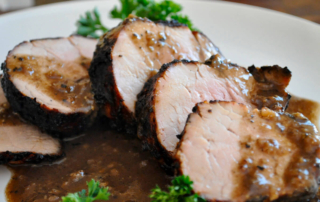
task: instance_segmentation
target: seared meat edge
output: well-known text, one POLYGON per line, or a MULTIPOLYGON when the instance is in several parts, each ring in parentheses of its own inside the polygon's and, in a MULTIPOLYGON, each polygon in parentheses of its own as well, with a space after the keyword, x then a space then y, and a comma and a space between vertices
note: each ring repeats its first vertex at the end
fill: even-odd
MULTIPOLYGON (((111 119, 110 123, 112 127, 120 131, 124 131, 130 134, 135 134, 137 130, 137 123, 136 116, 132 113, 130 111, 124 103, 122 99, 122 96, 118 90, 115 80, 113 70, 113 62, 112 53, 114 46, 121 31, 123 27, 132 22, 135 21, 149 22, 150 20, 143 18, 127 18, 116 27, 111 30, 103 36, 104 39, 102 47, 98 42, 91 65, 89 69, 89 73, 92 84, 92 88, 95 96, 95 99, 98 104, 100 109, 105 110, 106 116, 111 119), (106 40, 106 36, 108 36, 106 40)), ((159 21, 154 23, 172 27, 186 27, 186 25, 181 24, 176 21, 159 21)))
POLYGON ((142 91, 138 95, 138 100, 136 104, 136 116, 138 120, 138 128, 137 133, 138 137, 142 140, 143 147, 149 150, 155 158, 159 160, 161 165, 166 171, 170 173, 173 167, 171 167, 173 161, 172 156, 173 154, 165 149, 158 140, 157 135, 157 124, 155 119, 154 100, 155 89, 154 87, 158 79, 162 77, 166 70, 175 64, 180 62, 188 64, 191 63, 197 63, 199 62, 184 60, 180 61, 175 59, 173 62, 165 64, 162 66, 158 73, 147 81, 142 91))
MULTIPOLYGON (((158 126, 155 117, 154 101, 155 89, 155 85, 158 79, 162 77, 167 69, 174 66, 174 64, 181 62, 185 64, 196 63, 199 62, 184 60, 180 61, 175 59, 173 62, 169 63, 163 65, 157 74, 148 80, 142 90, 137 97, 138 98, 135 111, 138 123, 137 135, 142 141, 143 147, 151 151, 152 155, 157 159, 158 159, 161 165, 168 173, 172 173, 173 153, 166 150, 164 146, 159 142, 157 131, 158 126)), ((260 92, 256 95, 252 96, 251 102, 259 108, 264 106, 269 107, 275 110, 281 110, 284 108, 277 106, 273 105, 272 99, 270 104, 268 95, 272 98, 275 94, 284 95, 284 101, 286 108, 291 96, 285 90, 286 85, 289 83, 291 76, 291 72, 287 68, 283 68, 276 66, 267 66, 260 68, 251 67, 251 71, 257 83, 261 83, 264 84, 265 82, 268 87, 268 81, 262 80, 257 79, 255 75, 259 74, 271 68, 271 75, 275 74, 278 71, 273 71, 281 69, 283 70, 280 72, 285 72, 285 84, 279 89, 284 91, 282 92, 271 92, 271 94, 266 94, 266 91, 260 92), (268 100, 261 103, 260 100, 268 100), (266 99, 261 99, 261 97, 268 98, 266 99)), ((211 59, 204 64, 211 65, 211 59)), ((179 139, 181 134, 176 134, 179 139)), ((236 66, 236 64, 230 64, 236 66)), ((256 89, 253 91, 257 91, 256 89)), ((268 90, 269 88, 265 89, 268 90)))
MULTIPOLYGON (((1 80, 1 84, 6 97, 11 106, 13 110, 17 113, 24 119, 38 126, 42 130, 51 135, 59 137, 64 138, 76 135, 84 131, 90 127, 94 120, 97 114, 97 110, 92 110, 88 113, 79 112, 66 114, 60 113, 58 110, 50 109, 45 105, 39 104, 36 100, 26 96, 21 93, 14 85, 10 79, 9 70, 6 65, 5 61, 1 66, 4 75, 1 80), (47 122, 42 121, 47 119, 47 122)), ((62 37, 58 37, 56 38, 46 38, 49 39, 58 40, 62 37)), ((22 42, 15 47, 17 47, 22 44, 27 42, 22 42)), ((44 40, 43 38, 38 40, 44 40)), ((30 41, 36 41, 35 39, 30 41)))

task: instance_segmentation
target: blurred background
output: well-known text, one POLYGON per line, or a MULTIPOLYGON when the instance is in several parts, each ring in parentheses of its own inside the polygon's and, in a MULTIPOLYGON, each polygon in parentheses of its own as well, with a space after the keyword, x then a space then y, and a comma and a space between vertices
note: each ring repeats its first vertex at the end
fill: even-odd
MULTIPOLYGON (((227 1, 240 3, 257 6, 267 8, 294 15, 320 24, 320 0, 225 0, 227 1)), ((9 12, 29 7, 36 6, 53 3, 58 2, 67 1, 69 0, 0 0, 0 15, 9 12)), ((211 0, 206 0, 209 1, 211 0)))

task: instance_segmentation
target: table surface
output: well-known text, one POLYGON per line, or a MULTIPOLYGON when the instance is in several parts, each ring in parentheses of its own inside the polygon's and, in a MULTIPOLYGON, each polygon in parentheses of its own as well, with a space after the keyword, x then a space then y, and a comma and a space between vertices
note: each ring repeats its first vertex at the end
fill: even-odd
MULTIPOLYGON (((309 20, 320 24, 320 0, 225 0, 225 1, 241 3, 251 5, 262 7, 282 12, 290 14, 309 20)), ((66 0, 35 0, 35 4, 36 6, 50 3, 64 1, 68 1, 66 0)), ((0 10, 0 14, 5 13, 7 12, 1 12, 0 10)))
POLYGON ((235 2, 252 5, 266 8, 282 12, 300 17, 320 24, 320 0, 225 0, 231 2, 235 2))

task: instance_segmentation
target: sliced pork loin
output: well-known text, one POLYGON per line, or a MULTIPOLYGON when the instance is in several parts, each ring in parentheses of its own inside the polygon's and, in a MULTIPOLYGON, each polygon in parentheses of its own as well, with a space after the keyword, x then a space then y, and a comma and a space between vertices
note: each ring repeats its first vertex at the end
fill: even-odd
POLYGON ((136 110, 136 114, 139 122, 138 131, 138 135, 143 141, 144 145, 148 147, 157 158, 162 158, 169 163, 173 152, 179 140, 177 135, 181 133, 183 129, 188 115, 196 103, 208 100, 216 100, 235 101, 240 103, 244 103, 253 108, 269 107, 276 110, 281 110, 286 107, 290 97, 285 89, 289 82, 291 77, 290 71, 286 68, 281 68, 277 66, 258 68, 251 67, 253 75, 246 70, 248 69, 226 62, 217 55, 203 63, 184 61, 177 61, 164 65, 157 75, 156 75, 148 81, 139 95, 136 110), (264 75, 267 77, 277 77, 278 85, 273 85, 273 80, 257 80, 255 74, 264 75))
POLYGON ((126 128, 128 132, 135 132, 136 125, 135 116, 135 106, 138 94, 147 80, 152 76, 157 73, 161 66, 176 59, 186 59, 200 61, 204 61, 208 56, 208 52, 216 54, 218 50, 208 38, 200 34, 198 38, 201 39, 201 45, 209 47, 207 48, 202 48, 196 38, 187 26, 173 22, 153 22, 147 19, 135 17, 130 17, 125 20, 117 27, 113 29, 100 38, 89 72, 96 100, 104 107, 105 113, 115 123, 122 128, 126 128), (127 127, 122 127, 124 123, 127 127))
POLYGON ((194 31, 192 32, 194 36, 195 37, 199 44, 201 49, 200 48, 201 54, 205 60, 210 59, 211 56, 214 55, 218 54, 222 57, 221 58, 225 59, 218 47, 204 34, 202 32, 194 31))
POLYGON ((33 40, 29 42, 23 42, 10 51, 2 68, 4 72, 4 77, 2 80, 2 86, 9 102, 13 110, 22 116, 26 120, 38 126, 46 132, 63 137, 74 135, 82 132, 91 125, 96 114, 95 102, 91 90, 91 85, 88 73, 88 69, 93 56, 97 40, 78 36, 73 36, 66 38, 60 38, 33 40))
POLYGON ((199 103, 188 118, 176 156, 180 174, 188 175, 194 183, 193 188, 196 193, 209 201, 243 202, 248 201, 307 201, 318 192, 318 170, 320 154, 320 141, 318 133, 314 125, 300 113, 291 115, 283 112, 276 112, 264 107, 260 111, 235 102, 217 101, 199 103))
POLYGON ((10 107, 1 88, 0 89, 0 156, 0 164, 15 164, 34 163, 38 163, 48 161, 50 162, 62 158, 64 155, 62 150, 60 141, 46 134, 41 132, 37 127, 30 124, 25 123, 20 120, 18 115, 15 114, 10 107))

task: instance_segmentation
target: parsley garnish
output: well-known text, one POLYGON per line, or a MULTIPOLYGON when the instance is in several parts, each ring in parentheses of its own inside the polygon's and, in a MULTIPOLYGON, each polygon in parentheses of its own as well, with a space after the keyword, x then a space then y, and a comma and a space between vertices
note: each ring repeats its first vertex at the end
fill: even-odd
POLYGON ((162 191, 160 187, 156 185, 156 188, 152 190, 152 195, 151 193, 150 197, 152 200, 152 202, 205 202, 205 200, 197 195, 198 194, 192 194, 192 186, 193 182, 190 180, 189 176, 185 176, 183 175, 175 178, 172 182, 172 186, 168 186, 168 192, 164 191, 162 191))
POLYGON ((133 11, 137 9, 137 7, 147 5, 144 3, 149 1, 148 0, 144 1, 145 0, 120 0, 121 4, 121 9, 118 9, 116 5, 113 10, 110 13, 112 18, 118 18, 124 20, 129 15, 133 13, 133 11))
POLYGON ((149 19, 154 21, 165 20, 176 20, 180 23, 188 25, 189 28, 193 30, 194 29, 191 20, 186 16, 184 16, 179 12, 182 11, 182 6, 170 0, 165 0, 158 2, 151 0, 120 0, 121 4, 121 10, 116 7, 111 11, 111 17, 116 18, 125 19, 129 14, 133 14, 139 17, 145 17, 149 19))
MULTIPOLYGON (((164 191, 158 186, 152 190, 150 197, 152 200, 152 202, 205 202, 205 200, 196 194, 192 194, 192 186, 193 182, 190 180, 189 176, 182 175, 175 178, 172 182, 172 186, 168 186, 168 192, 164 191)), ((88 195, 86 195, 86 190, 82 190, 81 192, 74 193, 70 193, 66 196, 62 198, 62 202, 92 202, 96 200, 109 200, 110 193, 108 192, 108 188, 99 187, 100 183, 92 179, 90 182, 87 182, 88 188, 88 195)))
POLYGON ((121 10, 116 7, 111 11, 111 16, 112 18, 116 18, 125 19, 129 14, 133 14, 140 17, 144 17, 149 18, 149 19, 154 21, 163 20, 167 20, 170 15, 173 14, 180 12, 182 10, 182 6, 170 0, 164 0, 160 2, 156 2, 153 0, 120 0, 121 4, 121 10))
MULTIPOLYGON (((170 0, 164 0, 157 2, 154 0, 120 0, 121 6, 119 9, 116 5, 110 13, 111 18, 121 19, 123 20, 129 16, 127 15, 133 14, 139 17, 145 17, 149 19, 154 21, 165 20, 175 20, 180 23, 185 24, 192 30, 196 30, 188 16, 181 14, 182 6, 170 0)), ((84 36, 90 36, 95 38, 99 38, 100 34, 109 30, 100 22, 100 15, 96 7, 92 12, 88 11, 86 12, 85 16, 80 16, 80 18, 77 22, 77 34, 84 36)))
POLYGON ((88 193, 86 196, 86 190, 82 190, 81 192, 73 193, 69 193, 67 196, 63 197, 62 198, 62 202, 92 202, 96 200, 109 200, 110 193, 108 192, 108 188, 106 188, 100 187, 100 182, 96 181, 92 179, 90 182, 87 182, 88 188, 88 193))
POLYGON ((94 9, 92 12, 88 11, 85 13, 85 16, 80 16, 80 19, 77 21, 76 26, 77 24, 77 29, 76 33, 83 36, 89 36, 95 38, 99 38, 100 35, 108 30, 104 25, 102 25, 100 18, 100 14, 97 8, 94 8, 94 9))

